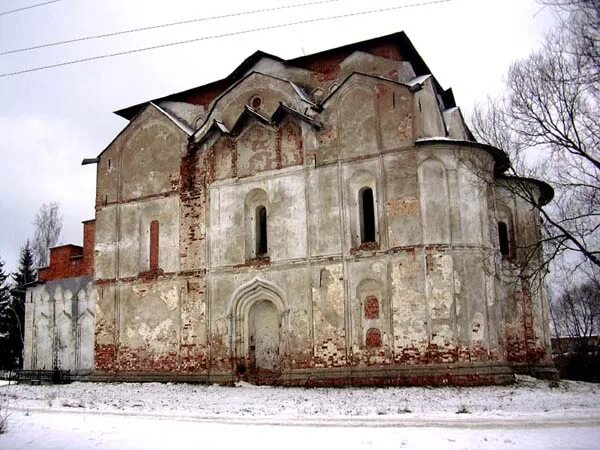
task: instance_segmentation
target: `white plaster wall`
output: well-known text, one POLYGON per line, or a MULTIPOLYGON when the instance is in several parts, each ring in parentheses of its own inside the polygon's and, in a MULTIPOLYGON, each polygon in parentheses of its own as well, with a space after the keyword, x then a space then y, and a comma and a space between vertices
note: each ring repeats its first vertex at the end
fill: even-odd
POLYGON ((321 256, 341 254, 342 250, 341 227, 340 217, 341 213, 341 198, 339 186, 339 170, 337 166, 327 166, 308 172, 308 205, 310 218, 308 222, 311 250, 311 256, 321 256))
POLYGON ((92 371, 94 356, 94 313, 96 294, 90 277, 79 277, 47 282, 27 289, 26 317, 26 337, 24 351, 24 368, 52 370, 56 364, 61 370, 70 370, 76 373, 86 373, 92 371))
POLYGON ((280 170, 276 176, 261 175, 234 182, 216 182, 211 186, 210 197, 210 226, 208 232, 210 247, 210 259, 212 267, 240 264, 245 263, 244 209, 246 195, 254 189, 261 189, 266 192, 269 204, 267 229, 269 255, 271 262, 282 261, 305 257, 307 253, 306 234, 305 178, 303 172, 296 169, 280 170))

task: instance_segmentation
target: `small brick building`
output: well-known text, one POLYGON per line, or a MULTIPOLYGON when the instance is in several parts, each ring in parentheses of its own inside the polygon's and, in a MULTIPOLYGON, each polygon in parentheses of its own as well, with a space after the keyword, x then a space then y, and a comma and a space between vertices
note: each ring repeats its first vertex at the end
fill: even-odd
MULTIPOLYGON (((504 177, 509 161, 501 150, 475 142, 450 89, 443 89, 403 32, 289 60, 258 51, 222 80, 116 111, 130 122, 92 162, 97 163, 97 183, 93 287, 88 298, 94 299, 94 379, 179 380, 230 383, 241 378, 252 382, 297 385, 483 384, 511 382, 515 370, 552 375, 547 299, 542 289, 533 290, 525 278, 518 278, 540 234, 540 219, 514 191, 523 188, 543 204, 552 198, 552 189, 543 182, 504 177)), ((55 249, 57 266, 41 272, 43 276, 76 269, 79 249, 55 249)), ((79 337, 90 343, 82 328, 79 337)))

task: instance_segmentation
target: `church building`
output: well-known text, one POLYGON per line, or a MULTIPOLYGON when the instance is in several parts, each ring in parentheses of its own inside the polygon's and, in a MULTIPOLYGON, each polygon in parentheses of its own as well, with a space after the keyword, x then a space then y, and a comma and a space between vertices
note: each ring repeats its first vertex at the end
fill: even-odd
POLYGON ((87 222, 83 249, 70 246, 67 269, 53 270, 65 248, 54 249, 50 267, 27 294, 25 368, 62 368, 92 380, 185 381, 231 384, 240 379, 254 383, 307 386, 443 384, 472 385, 511 382, 517 372, 553 377, 546 291, 525 275, 539 256, 540 218, 521 193, 544 205, 553 198, 552 188, 542 181, 505 176, 510 161, 502 150, 475 142, 450 89, 443 89, 404 33, 397 33, 289 60, 257 51, 224 79, 116 111, 129 123, 97 157, 83 162, 97 164, 96 222, 87 222), (78 256, 88 262, 85 270, 69 266, 78 256))

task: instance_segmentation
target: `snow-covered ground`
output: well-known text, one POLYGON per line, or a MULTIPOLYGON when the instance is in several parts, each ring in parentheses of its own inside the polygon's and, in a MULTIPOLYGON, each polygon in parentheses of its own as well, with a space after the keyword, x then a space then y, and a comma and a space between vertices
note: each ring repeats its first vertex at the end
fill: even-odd
POLYGON ((120 384, 75 383, 67 385, 34 386, 20 385, 0 386, 0 396, 10 406, 9 431, 0 436, 0 449, 65 449, 210 448, 211 444, 232 448, 326 448, 488 448, 600 448, 600 385, 578 382, 562 381, 552 388, 548 382, 520 376, 516 385, 501 387, 460 388, 379 388, 313 389, 242 386, 228 387, 179 384, 120 384))

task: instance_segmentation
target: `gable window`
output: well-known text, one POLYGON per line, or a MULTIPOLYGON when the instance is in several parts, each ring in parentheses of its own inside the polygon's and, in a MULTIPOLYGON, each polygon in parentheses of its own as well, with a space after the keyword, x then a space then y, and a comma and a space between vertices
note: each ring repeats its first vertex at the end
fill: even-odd
POLYGON ((159 267, 159 223, 157 220, 153 220, 150 224, 150 237, 149 260, 149 266, 150 270, 157 270, 159 267))
POLYGON ((260 205, 256 209, 255 221, 256 225, 256 256, 261 257, 266 256, 268 252, 267 222, 267 211, 265 206, 260 205))
POLYGON ((498 231, 500 250, 501 254, 506 257, 510 257, 510 245, 508 228, 505 222, 498 222, 498 231))
POLYGON ((361 239, 361 243, 376 242, 375 215, 373 191, 368 187, 360 189, 359 196, 360 231, 361 239))

